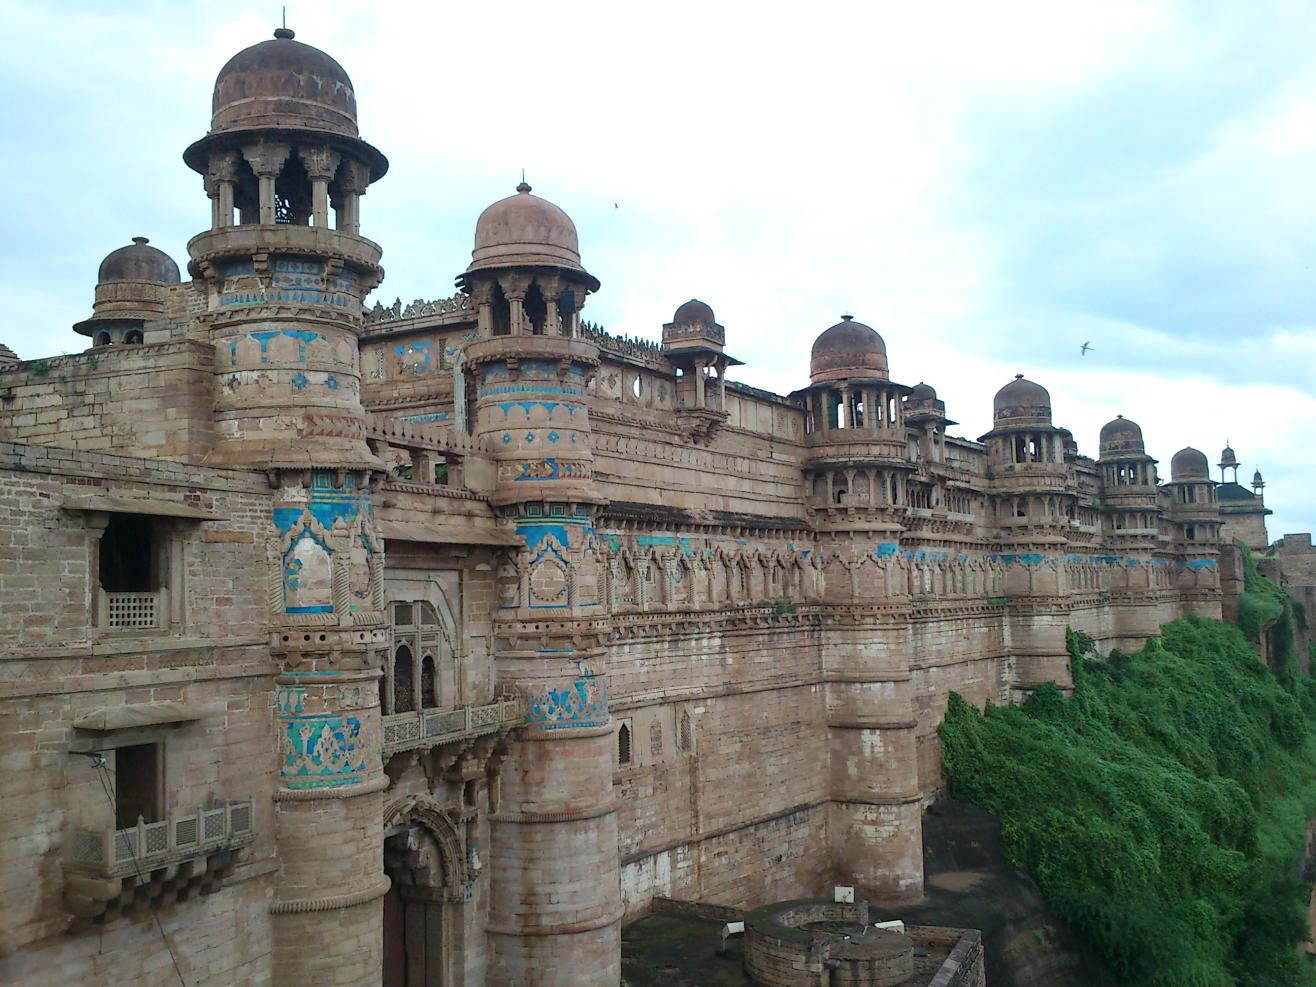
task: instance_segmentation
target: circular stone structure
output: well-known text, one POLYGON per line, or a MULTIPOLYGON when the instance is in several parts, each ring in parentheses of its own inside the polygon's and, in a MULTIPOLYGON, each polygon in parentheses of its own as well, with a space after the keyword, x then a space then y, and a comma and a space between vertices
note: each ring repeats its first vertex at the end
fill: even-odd
POLYGON ((868 903, 837 903, 823 899, 803 899, 777 903, 754 910, 745 916, 745 969, 754 984, 764 987, 798 987, 823 983, 851 985, 855 987, 897 987, 911 983, 913 975, 913 947, 905 936, 889 930, 875 928, 868 920, 868 903))

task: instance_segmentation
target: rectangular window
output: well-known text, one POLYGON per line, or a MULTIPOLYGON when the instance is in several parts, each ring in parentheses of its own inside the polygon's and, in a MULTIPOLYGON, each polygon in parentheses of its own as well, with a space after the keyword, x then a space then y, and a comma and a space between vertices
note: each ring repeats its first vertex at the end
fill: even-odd
POLYGON ((114 753, 116 829, 136 827, 139 817, 147 823, 157 822, 164 818, 162 747, 158 742, 117 748, 114 753))
POLYGON ((135 515, 117 514, 111 516, 100 542, 99 575, 101 589, 107 593, 148 593, 159 589, 159 566, 156 558, 153 525, 149 518, 135 515))

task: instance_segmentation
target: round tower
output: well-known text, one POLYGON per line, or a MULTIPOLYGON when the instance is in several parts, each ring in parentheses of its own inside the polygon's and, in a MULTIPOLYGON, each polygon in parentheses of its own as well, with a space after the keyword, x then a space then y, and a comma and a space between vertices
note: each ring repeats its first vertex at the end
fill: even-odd
POLYGON ((118 248, 105 257, 99 267, 92 317, 73 325, 74 331, 91 338, 93 347, 144 343, 144 324, 164 318, 168 294, 172 287, 180 284, 179 267, 166 253, 150 245, 146 237, 136 236, 130 245, 118 248))
POLYGON ((210 228, 189 241, 190 273, 198 280, 207 308, 196 318, 214 346, 215 445, 210 463, 264 471, 275 491, 267 543, 271 648, 280 669, 276 684, 280 784, 275 796, 275 828, 280 864, 272 904, 274 982, 378 985, 382 950, 382 898, 389 886, 383 868, 381 731, 377 681, 389 644, 384 612, 383 549, 371 502, 371 488, 383 467, 366 445, 358 353, 363 297, 381 280, 380 247, 359 235, 359 197, 388 167, 383 155, 359 138, 352 81, 334 59, 279 28, 273 38, 239 52, 222 68, 215 83, 211 130, 184 153, 184 162, 202 175, 211 203, 210 228))
POLYGON ((912 509, 914 464, 904 410, 908 387, 890 381, 886 343, 875 330, 847 315, 816 338, 810 354, 810 386, 792 396, 806 408, 805 499, 819 535, 816 551, 825 560, 823 602, 837 608, 836 619, 824 622, 821 645, 826 680, 830 774, 829 838, 831 863, 838 880, 889 900, 918 898, 923 892, 921 813, 916 727, 907 622, 897 615, 909 612, 911 588, 901 543, 906 513, 912 509))
POLYGON ((1071 533, 1080 534, 1079 506, 1070 475, 1073 441, 1071 432, 1053 425, 1050 393, 1042 386, 1018 374, 993 397, 993 429, 979 440, 987 445, 988 475, 995 504, 999 559, 1005 566, 1005 594, 1009 601, 1008 622, 1010 647, 1015 660, 1013 692, 1018 698, 1044 682, 1055 682, 1065 689, 1071 684, 1064 632, 1069 620, 1062 562, 1069 553, 1071 533))
POLYGON ((499 689, 523 695, 529 713, 501 770, 500 810, 491 816, 490 977, 492 983, 612 987, 620 980, 620 903, 616 811, 611 783, 616 744, 608 707, 606 639, 609 619, 601 592, 600 550, 594 528, 596 512, 604 502, 593 478, 589 386, 599 364, 598 347, 579 334, 579 314, 586 297, 600 285, 581 265, 576 230, 568 215, 521 183, 514 195, 493 204, 478 217, 471 264, 458 280, 477 305, 478 338, 466 346, 463 361, 475 389, 474 432, 493 449, 497 467, 494 507, 516 527, 524 546, 501 569, 493 638, 499 689))

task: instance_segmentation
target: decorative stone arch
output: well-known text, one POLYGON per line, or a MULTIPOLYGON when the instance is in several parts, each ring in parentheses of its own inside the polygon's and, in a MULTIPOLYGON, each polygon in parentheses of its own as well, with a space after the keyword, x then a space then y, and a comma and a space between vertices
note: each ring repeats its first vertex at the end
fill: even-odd
POLYGON ((441 873, 435 874, 431 868, 415 872, 418 887, 427 887, 439 892, 444 900, 458 902, 466 901, 467 867, 462 838, 450 816, 434 799, 423 795, 412 795, 391 802, 384 810, 383 829, 387 833, 390 829, 408 824, 414 824, 426 830, 433 838, 440 857, 441 873))

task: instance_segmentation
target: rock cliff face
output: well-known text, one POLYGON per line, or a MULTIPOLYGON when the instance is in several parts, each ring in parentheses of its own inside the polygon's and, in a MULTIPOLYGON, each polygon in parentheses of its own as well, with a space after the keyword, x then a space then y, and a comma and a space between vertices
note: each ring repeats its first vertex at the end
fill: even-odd
POLYGON ((923 903, 886 910, 875 907, 881 918, 899 918, 911 924, 933 924, 980 929, 982 933, 987 961, 987 982, 994 987, 1103 987, 1115 983, 1104 968, 1049 911, 1035 883, 1006 860, 998 822, 989 812, 952 799, 934 803, 923 820, 926 893, 923 903))

